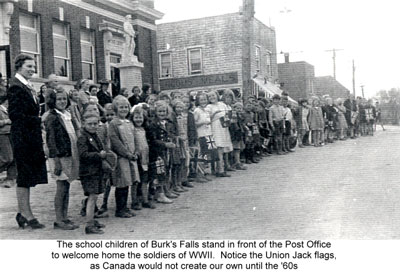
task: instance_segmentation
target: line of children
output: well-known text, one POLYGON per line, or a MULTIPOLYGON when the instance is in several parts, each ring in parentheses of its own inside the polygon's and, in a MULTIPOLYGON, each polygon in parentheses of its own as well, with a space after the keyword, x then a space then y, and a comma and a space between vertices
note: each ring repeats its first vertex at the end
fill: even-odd
MULTIPOLYGON (((90 234, 101 234, 105 226, 94 219, 107 216, 109 195, 112 187, 115 187, 115 217, 130 218, 136 214, 132 211, 146 208, 155 209, 154 201, 164 204, 169 204, 193 187, 192 181, 205 183, 211 180, 206 174, 209 164, 212 172, 216 177, 230 177, 229 172, 246 169, 243 163, 251 164, 258 163, 262 157, 274 151, 279 155, 294 151, 292 142, 297 139, 300 147, 304 147, 303 140, 310 129, 312 133, 312 141, 318 148, 324 141, 323 133, 327 116, 323 111, 318 98, 312 98, 312 107, 308 107, 306 100, 301 100, 297 109, 291 109, 287 96, 274 95, 272 100, 258 100, 251 95, 244 103, 237 101, 231 90, 225 90, 221 97, 216 91, 200 92, 194 97, 195 107, 188 96, 180 92, 175 92, 170 95, 148 95, 146 104, 140 103, 132 108, 127 98, 121 95, 114 98, 113 103, 104 105, 103 124, 96 101, 83 106, 80 122, 81 130, 77 132, 72 108, 68 106, 68 96, 62 89, 56 91, 48 101, 53 103, 46 119, 46 138, 57 186, 55 202, 56 216, 54 229, 75 230, 78 226, 68 219, 68 211, 69 183, 79 175, 86 198, 82 211, 86 218, 85 233, 90 234), (104 193, 102 205, 99 211, 96 205, 97 196, 104 193)), ((336 118, 328 119, 334 125, 327 135, 330 140, 333 128, 345 120, 345 107, 333 106, 331 101, 327 98, 326 113, 334 108, 336 118)), ((72 99, 78 92, 73 91, 72 99)), ((365 116, 370 114, 365 109, 365 116)))
POLYGON ((319 147, 328 143, 332 143, 336 140, 346 140, 348 137, 353 138, 360 136, 373 135, 375 121, 376 119, 376 112, 375 108, 372 104, 372 100, 368 100, 360 98, 357 101, 351 97, 344 102, 340 98, 335 101, 327 95, 320 100, 318 97, 310 97, 311 106, 308 105, 307 101, 303 99, 299 100, 299 106, 295 113, 299 136, 299 147, 303 148, 307 144, 308 138, 306 135, 308 130, 311 132, 311 139, 314 146, 319 147))

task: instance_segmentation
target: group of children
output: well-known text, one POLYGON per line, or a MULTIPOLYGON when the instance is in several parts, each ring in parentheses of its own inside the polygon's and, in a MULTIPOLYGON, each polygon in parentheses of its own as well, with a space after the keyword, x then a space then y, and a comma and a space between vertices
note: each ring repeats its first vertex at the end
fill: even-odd
MULTIPOLYGON (((346 120, 346 108, 339 99, 334 105, 332 99, 325 97, 322 107, 318 98, 299 101, 299 106, 292 107, 286 94, 274 95, 272 100, 249 96, 243 104, 241 99, 237 99, 231 90, 199 92, 190 96, 185 92, 174 91, 170 94, 148 95, 145 102, 141 103, 137 100, 128 100, 127 96, 117 95, 111 102, 100 106, 98 101, 90 99, 91 93, 85 102, 81 101, 79 91, 74 89, 68 93, 61 87, 57 87, 46 95, 46 106, 48 110, 42 117, 44 131, 45 149, 51 168, 51 172, 56 181, 56 193, 54 202, 56 218, 54 229, 72 230, 79 226, 68 218, 69 195, 70 183, 79 178, 86 198, 82 201, 81 214, 87 218, 85 229, 86 234, 101 234, 105 226, 95 219, 108 216, 108 201, 111 189, 115 187, 115 217, 128 218, 135 216, 134 210, 145 208, 154 209, 156 203, 170 204, 183 193, 194 187, 192 182, 205 183, 212 180, 211 175, 218 177, 230 177, 229 172, 247 169, 244 163, 251 164, 257 163, 264 157, 275 153, 279 155, 293 152, 297 141, 300 148, 310 144, 310 139, 315 146, 319 146, 336 138, 344 139, 349 127, 346 120), (96 204, 99 194, 103 194, 102 203, 99 209, 96 204)), ((369 111, 364 110, 368 126, 360 132, 369 132, 369 111)), ((0 120, 0 127, 8 122, 0 120)))
MULTIPOLYGON (((375 128, 376 122, 380 117, 380 110, 373 106, 372 101, 357 97, 357 100, 351 97, 344 101, 340 98, 335 100, 328 96, 325 96, 321 99, 317 97, 312 97, 308 100, 304 99, 299 99, 299 107, 293 111, 298 129, 298 137, 299 147, 303 147, 312 143, 314 146, 319 147, 337 140, 344 140, 361 136, 373 135, 375 128), (311 139, 309 136, 311 132, 311 139)), ((384 130, 383 124, 382 129, 384 130)))
POLYGON ((140 103, 132 107, 127 97, 122 95, 116 96, 111 103, 99 106, 98 101, 89 99, 86 103, 79 102, 79 91, 72 90, 68 93, 61 87, 57 87, 46 95, 46 104, 49 110, 42 116, 44 128, 45 150, 48 156, 51 172, 56 181, 55 210, 56 214, 55 229, 72 230, 79 227, 68 218, 69 191, 70 183, 79 177, 86 198, 82 201, 82 214, 87 217, 85 232, 89 234, 102 234, 104 225, 94 219, 108 216, 108 201, 111 189, 115 187, 115 217, 128 218, 135 216, 134 210, 145 208, 155 209, 155 202, 169 204, 176 198, 193 186, 192 181, 204 183, 211 180, 207 170, 217 177, 231 177, 227 172, 246 169, 243 163, 258 163, 262 154, 266 152, 263 148, 263 139, 268 138, 267 114, 264 103, 251 97, 244 105, 236 99, 232 91, 226 89, 221 97, 217 91, 200 92, 194 97, 189 97, 186 93, 180 92, 148 96, 145 103, 140 103), (98 195, 104 193, 100 209, 96 204, 98 195))

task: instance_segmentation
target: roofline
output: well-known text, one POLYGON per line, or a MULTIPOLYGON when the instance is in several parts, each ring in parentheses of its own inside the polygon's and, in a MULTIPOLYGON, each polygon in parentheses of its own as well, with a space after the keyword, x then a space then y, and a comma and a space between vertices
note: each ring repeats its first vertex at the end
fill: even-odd
POLYGON ((275 32, 275 27, 266 25, 266 24, 259 19, 255 17, 253 18, 265 27, 270 29, 270 30, 275 32))
POLYGON ((233 13, 229 13, 217 15, 203 17, 187 19, 178 21, 169 22, 157 24, 157 26, 172 24, 175 24, 184 22, 200 20, 208 19, 218 17, 220 17, 232 15, 241 15, 241 13, 239 12, 235 12, 233 13))
POLYGON ((314 67, 314 65, 309 63, 305 61, 298 61, 294 62, 288 62, 278 63, 278 65, 291 64, 300 64, 300 63, 309 65, 314 67))

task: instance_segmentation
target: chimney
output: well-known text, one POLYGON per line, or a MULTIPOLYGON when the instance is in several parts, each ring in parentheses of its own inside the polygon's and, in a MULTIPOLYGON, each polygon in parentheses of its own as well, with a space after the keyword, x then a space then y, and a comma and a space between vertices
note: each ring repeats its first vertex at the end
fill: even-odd
POLYGON ((242 11, 247 18, 253 18, 255 13, 255 1, 253 0, 243 0, 243 2, 242 11))
MULTIPOLYGON (((140 3, 150 8, 153 8, 154 10, 154 0, 139 0, 140 3)), ((135 3, 135 0, 134 1, 135 3)))
POLYGON ((289 59, 289 53, 284 53, 285 63, 289 63, 290 62, 289 59))

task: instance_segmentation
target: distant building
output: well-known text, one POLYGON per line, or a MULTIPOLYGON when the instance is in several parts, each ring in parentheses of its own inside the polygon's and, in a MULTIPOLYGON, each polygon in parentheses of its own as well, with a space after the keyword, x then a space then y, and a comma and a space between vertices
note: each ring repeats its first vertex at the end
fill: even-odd
POLYGON ((301 98, 306 98, 313 94, 314 80, 315 76, 314 71, 314 66, 304 61, 294 62, 289 62, 287 55, 285 60, 288 62, 278 64, 279 80, 281 85, 281 89, 287 92, 293 99, 298 100, 301 98))
POLYGON ((279 78, 281 89, 289 93, 289 94, 293 99, 298 100, 301 98, 307 98, 313 95, 321 96, 328 95, 334 99, 339 98, 347 98, 350 91, 334 78, 330 76, 315 77, 314 66, 304 61, 294 62, 289 62, 288 57, 286 57, 285 63, 278 64, 279 78))
POLYGON ((157 34, 157 43, 159 59, 160 90, 168 92, 175 90, 190 91, 231 89, 245 97, 253 93, 258 95, 258 90, 265 88, 268 94, 282 91, 274 85, 278 78, 275 30, 267 26, 252 16, 247 23, 244 19, 246 11, 242 12, 162 24, 158 25, 157 34))
POLYGON ((328 95, 334 99, 341 98, 347 98, 351 92, 339 82, 331 76, 323 76, 321 77, 316 77, 314 80, 314 93, 319 96, 328 95))
POLYGON ((148 83, 158 90, 158 79, 156 39, 156 26, 155 21, 163 17, 162 13, 154 9, 154 0, 138 0, 134 1, 120 0, 2 0, 0 4, 0 71, 4 76, 11 77, 13 72, 12 59, 21 52, 31 55, 35 58, 37 65, 37 73, 33 81, 37 88, 48 75, 54 73, 61 77, 61 83, 66 86, 72 86, 78 79, 87 78, 95 82, 104 78, 112 80, 117 84, 119 75, 115 64, 119 63, 121 56, 123 39, 123 28, 124 16, 132 14, 132 24, 137 34, 135 54, 140 62, 144 63, 142 74, 143 83, 148 83))

